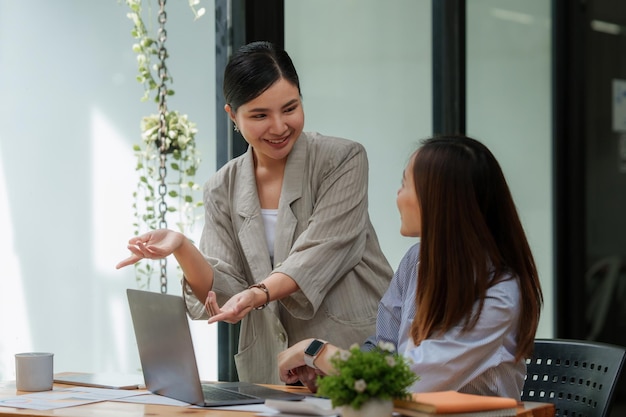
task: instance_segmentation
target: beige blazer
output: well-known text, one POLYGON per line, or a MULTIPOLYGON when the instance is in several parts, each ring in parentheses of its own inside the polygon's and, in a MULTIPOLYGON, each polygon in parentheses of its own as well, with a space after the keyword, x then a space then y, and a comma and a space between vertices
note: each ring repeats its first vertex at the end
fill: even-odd
MULTIPOLYGON (((204 186, 205 223, 199 248, 215 270, 214 289, 220 305, 252 284, 260 282, 274 271, 285 273, 298 283, 300 290, 285 299, 272 302, 265 310, 253 310, 242 320, 238 353, 235 360, 240 381, 279 384, 276 354, 304 338, 317 337, 346 348, 355 343, 360 343, 374 333, 378 304, 391 279, 393 272, 382 252, 368 213, 368 162, 365 148, 360 143, 313 133, 302 133, 288 157, 279 205, 275 234, 274 265, 271 264, 256 187, 252 149, 222 167, 204 186)), ((189 288, 184 289, 191 318, 206 318, 201 299, 197 300, 189 288)))

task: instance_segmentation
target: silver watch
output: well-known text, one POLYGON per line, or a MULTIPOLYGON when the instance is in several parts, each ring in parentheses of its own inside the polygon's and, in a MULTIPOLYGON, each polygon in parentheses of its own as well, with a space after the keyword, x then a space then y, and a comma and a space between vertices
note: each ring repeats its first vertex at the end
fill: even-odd
POLYGON ((327 342, 319 339, 314 339, 305 350, 304 355, 304 361, 306 365, 315 369, 319 369, 315 366, 314 362, 317 357, 323 350, 327 342))

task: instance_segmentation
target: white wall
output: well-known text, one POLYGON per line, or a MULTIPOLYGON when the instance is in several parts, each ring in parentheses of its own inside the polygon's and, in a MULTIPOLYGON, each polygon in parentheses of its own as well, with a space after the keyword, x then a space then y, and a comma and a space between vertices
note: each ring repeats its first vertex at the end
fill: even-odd
MULTIPOLYGON (((126 242, 132 234, 132 193, 136 179, 132 143, 138 143, 140 117, 157 112, 156 103, 139 101, 144 90, 135 80, 136 64, 124 1, 38 0, 28 2, 0 0, 0 201, 0 380, 14 378, 14 352, 34 350, 55 352, 55 371, 136 371, 139 365, 124 289, 136 287, 133 269, 114 270, 116 262, 126 256, 126 242)), ((214 22, 211 1, 208 14, 195 22, 186 1, 167 2, 169 67, 176 93, 168 102, 169 109, 186 113, 198 126, 197 140, 204 160, 197 178, 202 181, 214 171, 214 22)), ((207 340, 212 334, 204 323, 194 323, 194 329, 201 325, 200 365, 203 376, 217 375, 214 346, 207 340)), ((170 266, 170 293, 180 291, 174 267, 170 266)))

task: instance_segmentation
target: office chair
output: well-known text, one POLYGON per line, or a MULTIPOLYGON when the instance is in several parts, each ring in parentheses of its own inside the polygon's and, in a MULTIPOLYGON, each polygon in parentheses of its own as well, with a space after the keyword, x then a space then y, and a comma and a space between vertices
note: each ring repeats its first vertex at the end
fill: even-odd
POLYGON ((555 404, 556 417, 609 417, 613 393, 621 372, 626 353, 626 348, 604 343, 579 340, 553 339, 535 339, 533 358, 527 360, 527 374, 522 394, 522 401, 548 402, 555 404))

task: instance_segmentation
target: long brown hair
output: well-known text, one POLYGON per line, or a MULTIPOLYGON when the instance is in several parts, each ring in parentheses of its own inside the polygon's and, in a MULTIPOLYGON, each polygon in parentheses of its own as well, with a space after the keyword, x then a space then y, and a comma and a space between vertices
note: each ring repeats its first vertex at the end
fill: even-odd
POLYGON ((425 140, 413 156, 413 177, 421 211, 421 239, 416 298, 417 312, 411 328, 411 336, 416 345, 434 334, 447 331, 461 323, 465 331, 471 330, 479 318, 487 291, 492 285, 511 275, 519 281, 521 310, 518 327, 516 360, 531 355, 543 300, 540 284, 534 260, 509 189, 501 169, 493 154, 480 142, 464 136, 443 136, 425 140), (479 301, 479 310, 472 314, 475 301, 479 301))

